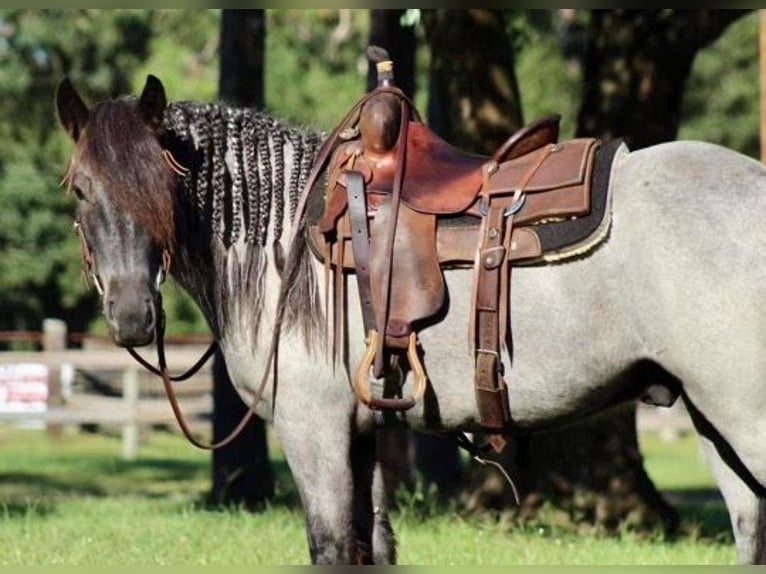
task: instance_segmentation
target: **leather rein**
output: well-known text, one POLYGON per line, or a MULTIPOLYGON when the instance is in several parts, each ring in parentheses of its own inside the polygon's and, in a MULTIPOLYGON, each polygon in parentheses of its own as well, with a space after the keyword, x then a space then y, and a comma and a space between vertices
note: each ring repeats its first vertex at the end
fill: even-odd
MULTIPOLYGON (((261 398, 265 387, 265 379, 256 393, 253 401, 239 423, 224 438, 214 442, 203 442, 195 437, 180 407, 176 393, 172 383, 185 381, 197 373, 218 350, 217 342, 213 341, 194 364, 180 375, 170 375, 165 352, 165 316, 160 288, 170 270, 173 259, 166 248, 162 255, 162 265, 159 269, 155 283, 156 293, 155 304, 159 312, 155 327, 155 336, 158 359, 158 366, 156 367, 143 358, 133 347, 126 347, 129 354, 145 369, 162 380, 164 390, 180 429, 188 441, 200 449, 213 450, 221 448, 231 443, 243 430, 255 413, 255 407, 261 398)), ((99 296, 103 298, 105 291, 96 269, 94 257, 79 221, 75 221, 74 229, 80 239, 83 266, 91 278, 99 296)), ((181 176, 188 174, 188 169, 178 163, 169 150, 163 150, 163 158, 173 172, 181 176)))

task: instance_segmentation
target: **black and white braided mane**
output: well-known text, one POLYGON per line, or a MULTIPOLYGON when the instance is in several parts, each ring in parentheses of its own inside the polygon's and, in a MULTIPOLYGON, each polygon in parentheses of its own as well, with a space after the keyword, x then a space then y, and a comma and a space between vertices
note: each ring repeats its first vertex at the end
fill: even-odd
MULTIPOLYGON (((167 145, 181 164, 190 169, 184 180, 186 206, 179 210, 192 223, 187 226, 187 233, 198 234, 199 238, 185 238, 186 249, 179 250, 179 257, 186 260, 179 280, 195 297, 218 334, 224 334, 232 323, 247 323, 257 333, 263 304, 264 272, 269 245, 280 247, 286 204, 291 217, 324 137, 320 132, 296 127, 256 110, 230 107, 220 103, 172 102, 166 110, 163 127, 166 133, 167 145), (197 262, 208 258, 198 252, 205 251, 214 264, 214 269, 201 269, 197 262), (211 273, 218 278, 210 282, 211 273)), ((315 282, 307 261, 305 265, 307 273, 295 295, 302 303, 292 322, 300 324, 308 339, 318 320, 315 310, 315 282)))
POLYGON ((264 113, 253 109, 229 107, 219 103, 176 102, 170 104, 166 112, 164 126, 170 133, 193 144, 194 149, 200 153, 200 165, 193 173, 190 188, 198 209, 211 215, 214 234, 226 244, 230 245, 242 239, 249 244, 265 247, 270 217, 273 213, 276 241, 281 237, 285 197, 289 197, 291 213, 294 208, 323 139, 321 133, 291 126, 264 113))

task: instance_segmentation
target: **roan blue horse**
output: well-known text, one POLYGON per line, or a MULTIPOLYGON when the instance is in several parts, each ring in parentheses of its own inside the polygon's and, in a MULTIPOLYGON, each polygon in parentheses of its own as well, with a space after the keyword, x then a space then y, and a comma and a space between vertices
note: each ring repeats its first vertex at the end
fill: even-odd
MULTIPOLYGON (((161 316, 159 289, 166 270, 195 298, 222 349, 234 384, 260 416, 272 420, 303 501, 311 559, 315 563, 395 562, 396 555, 375 450, 374 431, 383 419, 355 397, 351 372, 367 351, 354 275, 348 277, 347 349, 340 368, 328 350, 321 265, 307 249, 291 249, 285 262, 282 232, 303 241, 291 220, 324 136, 292 127, 261 113, 213 104, 167 102, 162 83, 150 75, 140 97, 124 97, 87 107, 68 80, 61 82, 55 98, 59 119, 75 144, 66 180, 77 200, 76 216, 90 270, 103 292, 103 309, 116 344, 130 348, 151 343, 161 316), (293 258, 289 289, 281 289, 283 268, 293 258), (272 351, 276 320, 283 323, 278 354, 272 351), (266 376, 275 365, 279 384, 266 376)), ((512 298, 513 355, 502 354, 509 383, 508 402, 516 433, 569 422, 643 393, 648 381, 680 393, 701 436, 707 458, 728 506, 740 562, 766 564, 766 319, 759 307, 766 298, 766 231, 761 219, 766 213, 766 170, 758 162, 716 145, 689 141, 664 144, 634 152, 619 148, 610 176, 611 226, 598 246, 563 262, 514 268, 512 298)), ((410 427, 428 431, 477 430, 480 426, 473 384, 475 366, 472 346, 466 334, 471 318, 472 269, 450 269, 443 271, 450 309, 419 333, 428 373, 428 395, 403 415, 410 427)))

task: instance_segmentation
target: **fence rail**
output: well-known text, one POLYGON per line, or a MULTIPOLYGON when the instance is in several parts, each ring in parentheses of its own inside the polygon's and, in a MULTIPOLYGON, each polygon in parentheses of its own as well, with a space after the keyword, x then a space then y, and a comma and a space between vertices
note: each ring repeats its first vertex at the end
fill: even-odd
MULTIPOLYGON (((0 363, 37 363, 44 364, 50 368, 60 368, 65 365, 71 365, 75 368, 99 370, 100 369, 125 369, 139 366, 133 358, 123 349, 105 349, 70 350, 50 351, 12 351, 0 352, 0 363)), ((194 346, 179 347, 167 346, 165 350, 168 365, 172 369, 176 364, 179 371, 187 368, 199 359, 206 347, 194 346)), ((150 363, 157 363, 151 358, 157 356, 154 348, 150 347, 141 352, 150 363)), ((209 365, 202 368, 210 371, 209 365)))
MULTIPOLYGON (((40 412, 0 412, 0 423, 31 423, 44 424, 48 429, 71 425, 109 425, 122 428, 122 456, 126 459, 135 459, 138 453, 140 428, 168 424, 175 429, 177 425, 159 380, 141 368, 126 351, 111 344, 106 348, 66 350, 67 331, 59 322, 47 323, 48 330, 38 338, 47 351, 0 351, 0 365, 25 363, 42 364, 48 368, 49 402, 46 409, 40 412), (60 386, 61 374, 64 369, 90 375, 96 374, 108 381, 109 393, 98 393, 75 390, 65 396, 60 386)), ((212 362, 208 362, 195 377, 176 385, 181 410, 194 429, 202 433, 209 433, 212 410, 212 362)), ((639 431, 659 431, 670 438, 689 431, 693 427, 682 405, 678 404, 669 410, 639 405, 637 420, 639 431)), ((196 362, 207 347, 205 337, 195 337, 196 345, 167 345, 166 350, 167 364, 177 372, 181 372, 196 362)), ((148 347, 141 353, 151 363, 156 363, 156 348, 148 347)), ((31 340, 23 333, 17 338, 7 337, 1 340, 31 340)))
MULTIPOLYGON (((14 337, 7 334, 0 338, 3 341, 39 341, 45 350, 39 351, 0 351, 0 365, 38 364, 47 367, 48 403, 44 410, 0 410, 0 424, 43 424, 52 432, 59 432, 62 426, 77 425, 107 425, 119 427, 122 433, 122 456, 126 459, 135 459, 138 454, 140 427, 163 425, 177 425, 159 380, 141 367, 126 351, 111 344, 108 348, 66 349, 68 338, 66 327, 61 321, 46 320, 43 334, 24 332, 14 337), (63 372, 76 373, 81 380, 86 377, 99 379, 102 383, 101 392, 87 391, 74 384, 69 392, 61 386, 63 372)), ((209 361, 194 377, 177 385, 180 408, 192 427, 202 433, 209 433, 212 408, 212 365, 209 361)), ((205 350, 205 337, 195 338, 197 345, 165 345, 167 364, 181 372, 196 362, 205 350)), ((149 362, 156 364, 156 348, 148 347, 141 353, 149 362)))

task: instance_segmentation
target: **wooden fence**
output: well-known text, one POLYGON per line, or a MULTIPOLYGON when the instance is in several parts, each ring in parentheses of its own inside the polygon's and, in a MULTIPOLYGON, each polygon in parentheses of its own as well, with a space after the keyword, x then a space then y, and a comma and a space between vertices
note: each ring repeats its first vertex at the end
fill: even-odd
MULTIPOLYGON (((102 343, 103 348, 67 349, 67 327, 60 321, 46 320, 43 333, 39 337, 43 351, 12 351, 0 352, 0 365, 36 364, 48 367, 48 403, 45 411, 0 411, 0 423, 31 424, 42 424, 53 434, 58 434, 64 425, 94 425, 120 428, 122 436, 122 456, 126 459, 135 459, 138 453, 140 429, 144 427, 166 425, 176 429, 177 425, 159 379, 146 371, 123 349, 119 349, 110 343, 102 343), (75 382, 69 390, 61 386, 63 372, 76 373, 75 382), (94 391, 88 381, 99 381, 99 392, 94 391)), ((202 433, 209 433, 212 408, 212 359, 192 379, 176 384, 180 407, 191 425, 202 433)), ((196 362, 205 350, 206 345, 170 345, 165 348, 169 367, 184 370, 196 362)), ((156 350, 151 346, 141 352, 148 361, 156 364, 156 350)))
MULTIPOLYGON (((48 368, 48 406, 43 412, 0 412, 0 423, 44 424, 50 433, 57 434, 64 425, 96 425, 119 428, 122 436, 122 457, 131 461, 138 455, 140 429, 160 425, 175 429, 177 425, 160 380, 146 371, 123 349, 116 348, 109 340, 100 342, 99 348, 67 349, 67 330, 61 321, 46 320, 43 334, 32 334, 42 345, 42 351, 0 352, 0 364, 42 364, 48 368), (81 382, 69 391, 61 386, 62 371, 77 373, 81 382), (95 379, 101 382, 100 392, 85 388, 82 379, 95 379)), ((203 434, 210 434, 212 409, 212 359, 193 378, 175 385, 182 411, 195 430, 203 434)), ((692 428, 688 416, 679 401, 671 410, 639 405, 637 416, 639 430, 660 432, 670 440, 692 428)), ((197 361, 207 347, 206 341, 195 338, 195 344, 166 345, 167 362, 171 369, 184 370, 197 361)), ((156 350, 150 346, 141 353, 151 362, 156 362, 156 350)), ((6 341, 23 339, 5 337, 6 341)))

